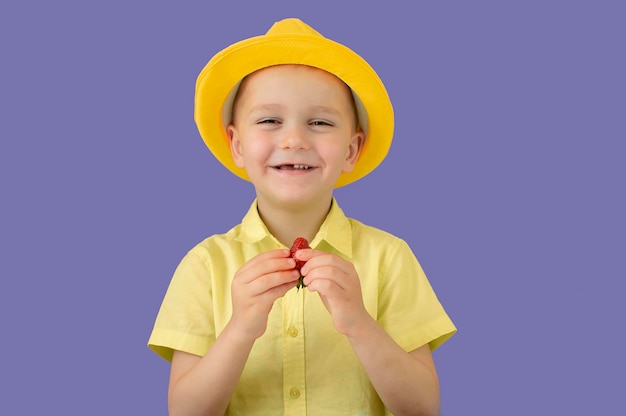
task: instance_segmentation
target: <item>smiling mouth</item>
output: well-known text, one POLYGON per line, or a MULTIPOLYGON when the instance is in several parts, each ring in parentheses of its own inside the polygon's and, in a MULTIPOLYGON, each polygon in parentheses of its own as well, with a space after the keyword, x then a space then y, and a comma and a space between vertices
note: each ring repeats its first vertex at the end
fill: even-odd
POLYGON ((276 169, 283 170, 307 170, 312 169, 312 167, 308 165, 296 164, 287 164, 283 165, 279 165, 273 167, 276 169))

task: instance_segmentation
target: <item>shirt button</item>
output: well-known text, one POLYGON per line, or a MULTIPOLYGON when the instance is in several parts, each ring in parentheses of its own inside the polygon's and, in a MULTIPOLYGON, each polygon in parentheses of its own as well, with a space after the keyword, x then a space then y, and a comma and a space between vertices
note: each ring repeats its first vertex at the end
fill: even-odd
POLYGON ((300 396, 300 392, 299 389, 294 387, 290 391, 290 397, 296 399, 294 398, 298 398, 300 396))
POLYGON ((288 334, 292 337, 296 337, 298 334, 298 329, 292 326, 288 330, 288 334))

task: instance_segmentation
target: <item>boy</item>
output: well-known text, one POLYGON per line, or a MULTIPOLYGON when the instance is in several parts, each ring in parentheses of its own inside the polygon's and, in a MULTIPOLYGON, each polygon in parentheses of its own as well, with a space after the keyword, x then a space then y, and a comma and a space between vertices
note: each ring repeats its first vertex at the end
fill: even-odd
POLYGON ((387 154, 393 131, 393 112, 386 90, 375 72, 363 59, 344 46, 325 38, 298 19, 288 19, 275 23, 266 35, 240 41, 217 54, 200 73, 196 87, 195 118, 202 137, 215 156, 233 173, 253 183, 257 195, 243 221, 225 234, 213 235, 193 248, 181 261, 167 291, 148 344, 158 354, 172 362, 168 398, 170 415, 294 415, 401 414, 434 415, 439 414, 439 386, 431 352, 457 331, 434 294, 414 254, 403 240, 344 216, 333 196, 333 189, 359 179, 375 168, 387 154), (304 263, 299 272, 288 248, 298 236, 311 241, 311 248, 296 251, 295 258, 304 263), (301 275, 306 288, 296 288, 301 275))

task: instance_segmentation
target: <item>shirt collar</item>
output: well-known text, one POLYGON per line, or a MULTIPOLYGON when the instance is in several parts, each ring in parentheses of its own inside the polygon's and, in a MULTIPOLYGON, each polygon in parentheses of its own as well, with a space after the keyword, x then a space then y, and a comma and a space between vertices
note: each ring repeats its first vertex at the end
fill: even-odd
MULTIPOLYGON (((317 248, 323 245, 329 245, 350 260, 352 257, 352 242, 351 225, 349 221, 333 196, 330 210, 313 240, 310 243, 312 248, 317 248)), ((278 245, 283 246, 278 241, 269 231, 263 222, 258 212, 257 205, 257 198, 252 203, 248 211, 242 220, 236 240, 247 243, 255 243, 267 238, 274 240, 278 245)))

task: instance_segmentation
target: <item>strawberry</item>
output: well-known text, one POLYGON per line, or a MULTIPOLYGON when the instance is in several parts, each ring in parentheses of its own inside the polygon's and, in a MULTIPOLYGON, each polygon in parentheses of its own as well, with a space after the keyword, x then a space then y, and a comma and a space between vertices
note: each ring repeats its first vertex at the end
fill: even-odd
MULTIPOLYGON (((308 242, 305 238, 299 237, 294 240, 294 241, 290 249, 290 256, 296 260, 296 264, 295 269, 299 271, 305 262, 300 260, 295 259, 295 254, 298 250, 303 249, 310 248, 308 242)), ((303 283, 303 277, 304 276, 300 276, 297 286, 298 291, 300 287, 307 287, 303 283)))

